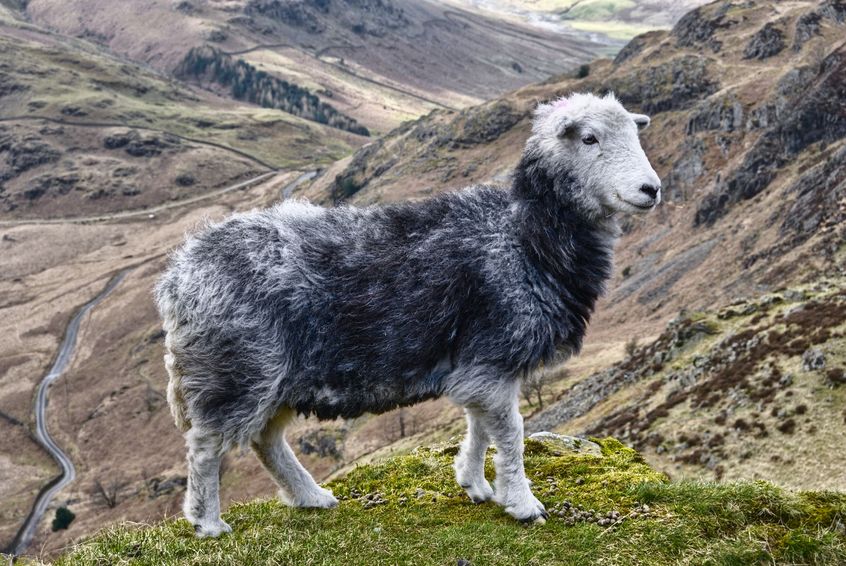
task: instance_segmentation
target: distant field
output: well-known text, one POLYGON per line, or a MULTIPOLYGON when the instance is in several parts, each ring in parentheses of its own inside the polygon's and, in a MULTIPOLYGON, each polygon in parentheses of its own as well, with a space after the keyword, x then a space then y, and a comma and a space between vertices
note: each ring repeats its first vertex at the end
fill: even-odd
POLYGON ((684 0, 674 2, 670 0, 456 0, 460 3, 497 12, 503 12, 547 24, 556 24, 566 26, 576 30, 602 34, 614 40, 626 40, 650 30, 670 28, 681 15, 692 8, 705 4, 707 0, 684 0))

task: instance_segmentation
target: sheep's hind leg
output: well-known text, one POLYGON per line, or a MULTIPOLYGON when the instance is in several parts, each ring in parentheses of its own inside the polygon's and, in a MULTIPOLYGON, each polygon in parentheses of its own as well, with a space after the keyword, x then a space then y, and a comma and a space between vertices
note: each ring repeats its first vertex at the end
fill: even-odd
POLYGON ((198 537, 216 537, 224 533, 232 532, 230 526, 220 518, 219 487, 219 474, 222 449, 219 435, 192 428, 185 435, 188 448, 188 471, 187 490, 183 507, 184 515, 192 524, 198 537))
POLYGON ((305 507, 328 508, 335 507, 338 503, 331 491, 320 487, 305 468, 299 462, 284 437, 284 429, 295 416, 294 411, 286 408, 277 413, 268 423, 253 443, 253 447, 259 459, 280 487, 280 497, 284 503, 294 507, 305 507))
POLYGON ((519 412, 517 393, 500 403, 485 407, 482 419, 485 429, 494 441, 497 451, 494 457, 494 464, 496 469, 495 490, 495 500, 503 506, 506 512, 521 522, 536 522, 543 524, 549 516, 544 506, 532 493, 529 482, 525 475, 523 456, 523 419, 519 412))
POLYGON ((482 421, 483 413, 477 409, 467 408, 465 410, 468 427, 467 434, 462 443, 460 450, 455 459, 454 467, 458 484, 465 489, 474 503, 481 503, 492 499, 494 492, 484 475, 484 469, 485 457, 490 440, 482 421))

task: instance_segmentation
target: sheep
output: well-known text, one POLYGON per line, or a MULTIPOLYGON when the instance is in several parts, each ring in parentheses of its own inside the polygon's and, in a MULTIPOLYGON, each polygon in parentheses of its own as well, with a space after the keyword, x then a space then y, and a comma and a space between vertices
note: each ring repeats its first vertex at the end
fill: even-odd
POLYGON ((166 333, 165 364, 169 375, 168 400, 178 427, 184 432, 188 453, 188 483, 183 512, 201 538, 232 531, 221 518, 218 490, 220 457, 230 447, 251 445, 280 488, 280 499, 291 506, 329 508, 338 504, 331 491, 319 486, 296 458, 283 434, 297 413, 327 419, 377 413, 443 396, 464 408, 469 429, 454 462, 455 478, 475 503, 493 500, 518 521, 543 523, 548 516, 543 504, 532 494, 523 467, 523 421, 518 409, 520 382, 533 368, 578 353, 594 305, 612 271, 612 248, 619 234, 618 213, 645 213, 660 203, 660 181, 639 144, 638 130, 648 125, 649 117, 627 112, 613 95, 576 94, 536 107, 531 132, 509 190, 482 184, 417 202, 380 206, 324 208, 292 199, 268 209, 236 214, 195 234, 174 254, 154 293, 166 333), (484 458, 491 440, 496 447, 494 490, 484 476, 484 458))

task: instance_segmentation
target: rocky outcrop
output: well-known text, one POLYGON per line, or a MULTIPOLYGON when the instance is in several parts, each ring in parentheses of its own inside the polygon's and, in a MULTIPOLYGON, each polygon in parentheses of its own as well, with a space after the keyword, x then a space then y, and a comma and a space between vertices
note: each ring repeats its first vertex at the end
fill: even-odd
POLYGON ((817 12, 811 12, 798 18, 795 26, 793 50, 799 52, 806 43, 815 36, 819 34, 822 17, 817 12))
POLYGON ((104 138, 103 144, 106 149, 122 149, 131 156, 136 157, 152 157, 160 155, 163 152, 181 145, 180 139, 170 135, 161 136, 154 134, 143 134, 137 130, 129 130, 129 131, 113 134, 104 138))
POLYGON ((312 12, 314 8, 320 9, 321 3, 317 2, 280 0, 250 0, 245 9, 245 13, 250 16, 261 15, 295 28, 299 28, 313 34, 322 33, 325 27, 312 12))
POLYGON ((715 92, 719 87, 719 81, 711 75, 706 59, 691 55, 682 55, 662 64, 637 68, 632 73, 611 80, 611 89, 616 92, 618 97, 624 104, 639 107, 645 112, 650 114, 687 108, 695 102, 715 92))
POLYGON ((733 7, 734 3, 726 1, 719 4, 714 4, 692 10, 680 19, 673 28, 672 34, 677 38, 676 42, 679 47, 687 47, 706 46, 715 53, 721 51, 722 43, 716 37, 716 32, 729 27, 737 22, 726 17, 729 10, 733 7))
MULTIPOLYGON (((702 199, 695 216, 695 225, 711 225, 724 215, 734 204, 754 197, 767 187, 775 177, 779 169, 788 163, 791 159, 811 145, 819 142, 830 143, 846 136, 846 109, 842 102, 846 96, 846 47, 840 47, 825 59, 813 80, 787 81, 792 87, 788 90, 782 89, 782 94, 776 102, 775 111, 778 120, 768 121, 770 126, 747 153, 742 163, 724 183, 702 199)), ((809 67, 800 76, 806 77, 813 72, 809 67)), ((792 78, 789 72, 785 78, 792 78)))
POLYGON ((719 130, 725 132, 731 132, 744 126, 744 109, 742 104, 733 94, 718 98, 710 97, 697 105, 687 123, 686 134, 691 136, 704 131, 719 130))
POLYGON ((8 129, 0 128, 0 153, 5 161, 5 166, 0 171, 0 183, 15 177, 26 171, 38 166, 58 161, 61 155, 59 151, 37 136, 29 135, 19 138, 8 129))
POLYGON ((785 35, 783 31, 771 23, 767 23, 754 35, 744 50, 743 59, 755 59, 762 60, 776 55, 782 51, 785 47, 785 35))

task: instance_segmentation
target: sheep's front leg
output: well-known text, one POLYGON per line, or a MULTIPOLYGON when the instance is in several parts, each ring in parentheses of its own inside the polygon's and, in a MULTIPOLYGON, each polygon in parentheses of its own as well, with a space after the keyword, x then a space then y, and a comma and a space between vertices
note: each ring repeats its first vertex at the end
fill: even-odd
POLYGON ((295 416, 294 410, 283 409, 267 424, 257 440, 252 445, 259 459, 280 487, 280 499, 288 505, 295 507, 331 508, 337 506, 338 502, 330 490, 320 487, 305 468, 299 462, 284 437, 284 429, 295 416))
POLYGON ((216 537, 224 533, 232 532, 230 526, 220 518, 219 487, 219 475, 221 455, 221 443, 218 435, 204 432, 196 428, 192 428, 185 435, 188 451, 188 467, 187 490, 183 507, 184 515, 194 527, 197 537, 216 537))
POLYGON ((543 525, 548 517, 545 507, 531 492, 528 480, 525 475, 523 457, 523 419, 519 412, 517 395, 503 405, 486 409, 482 420, 486 430, 493 440, 497 450, 494 460, 496 470, 495 489, 495 500, 505 507, 505 511, 521 522, 537 522, 543 525))
POLYGON ((466 408, 465 410, 468 427, 467 434, 462 443, 460 450, 455 459, 454 467, 458 484, 465 489, 474 503, 481 503, 489 500, 493 497, 494 492, 484 475, 484 468, 485 458, 490 439, 484 427, 483 420, 484 413, 478 409, 466 408))

